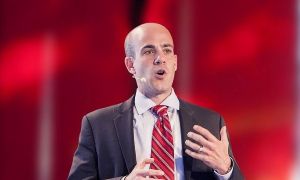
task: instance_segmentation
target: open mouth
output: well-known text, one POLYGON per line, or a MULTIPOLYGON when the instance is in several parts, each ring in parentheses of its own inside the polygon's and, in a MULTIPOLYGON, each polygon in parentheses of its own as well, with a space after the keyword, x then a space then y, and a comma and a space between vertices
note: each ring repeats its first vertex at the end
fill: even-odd
POLYGON ((164 79, 166 77, 167 71, 163 69, 158 69, 160 70, 157 70, 155 74, 156 78, 160 79, 164 79))
POLYGON ((167 73, 166 72, 166 71, 162 69, 158 70, 156 74, 160 75, 161 76, 162 76, 167 73))

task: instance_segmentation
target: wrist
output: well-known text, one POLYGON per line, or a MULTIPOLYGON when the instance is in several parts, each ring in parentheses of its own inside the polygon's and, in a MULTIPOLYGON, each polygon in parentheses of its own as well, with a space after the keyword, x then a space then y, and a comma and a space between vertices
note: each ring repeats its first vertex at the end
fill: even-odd
POLYGON ((222 169, 218 170, 219 169, 215 170, 221 175, 224 175, 230 172, 233 166, 233 163, 231 158, 229 156, 228 159, 224 161, 224 167, 222 169))

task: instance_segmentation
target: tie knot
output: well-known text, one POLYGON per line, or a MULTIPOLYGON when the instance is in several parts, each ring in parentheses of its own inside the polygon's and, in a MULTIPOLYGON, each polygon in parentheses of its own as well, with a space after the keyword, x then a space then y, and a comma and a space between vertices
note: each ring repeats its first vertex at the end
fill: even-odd
POLYGON ((168 107, 164 105, 157 105, 151 108, 151 109, 153 112, 155 114, 159 117, 167 117, 168 115, 167 113, 168 107))

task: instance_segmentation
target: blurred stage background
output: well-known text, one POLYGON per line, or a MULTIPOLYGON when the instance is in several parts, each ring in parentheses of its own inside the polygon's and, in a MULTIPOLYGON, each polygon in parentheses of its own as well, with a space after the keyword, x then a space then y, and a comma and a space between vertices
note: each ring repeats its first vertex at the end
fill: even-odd
POLYGON ((223 114, 227 123, 235 156, 246 178, 252 180, 278 180, 291 179, 292 173, 300 170, 295 167, 297 153, 296 134, 299 130, 299 105, 299 64, 296 57, 296 19, 297 14, 296 1, 290 0, 199 1, 159 0, 88 1, 80 0, 30 0, 26 1, 14 0, 0 0, 0 179, 47 180, 61 180, 66 179, 78 141, 82 116, 93 110, 123 101, 132 95, 136 88, 134 81, 126 71, 124 64, 123 42, 126 34, 133 27, 144 22, 156 22, 161 23, 170 29, 175 41, 175 47, 179 62, 174 88, 179 96, 194 103, 211 108, 223 114))

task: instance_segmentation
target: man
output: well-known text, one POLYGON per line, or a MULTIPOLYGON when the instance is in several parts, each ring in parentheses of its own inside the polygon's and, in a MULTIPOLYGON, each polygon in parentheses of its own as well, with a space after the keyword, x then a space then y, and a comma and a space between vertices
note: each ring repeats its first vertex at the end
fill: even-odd
POLYGON ((154 23, 147 23, 134 28, 127 36, 125 40, 125 63, 126 67, 136 80, 137 90, 133 97, 123 103, 97 110, 86 115, 83 120, 78 149, 76 150, 68 179, 124 179, 128 180, 137 179, 198 179, 244 179, 232 154, 223 120, 219 114, 211 111, 188 103, 178 99, 172 87, 175 73, 177 69, 177 57, 174 53, 174 46, 171 34, 164 26, 154 23))

